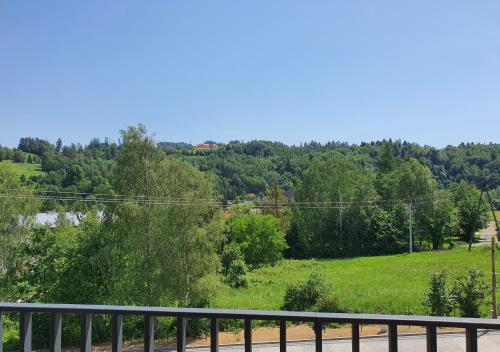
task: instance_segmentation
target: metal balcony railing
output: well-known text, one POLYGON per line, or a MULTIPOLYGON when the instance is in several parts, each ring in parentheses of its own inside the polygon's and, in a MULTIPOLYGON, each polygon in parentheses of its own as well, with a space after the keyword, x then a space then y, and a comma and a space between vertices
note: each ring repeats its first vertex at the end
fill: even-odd
POLYGON ((243 319, 244 323, 245 352, 252 351, 252 320, 265 320, 278 321, 280 329, 280 352, 286 352, 286 321, 301 321, 313 323, 315 335, 315 351, 322 352, 322 326, 326 323, 337 323, 350 324, 352 328, 352 352, 360 352, 360 324, 373 324, 388 325, 388 351, 398 352, 398 338, 397 329, 398 325, 422 326, 426 328, 427 352, 437 352, 437 327, 465 328, 466 334, 466 352, 474 352, 478 350, 477 329, 491 329, 500 330, 500 320, 465 318, 453 318, 421 316, 385 315, 271 311, 220 309, 120 306, 93 305, 40 304, 18 303, 0 303, 0 352, 2 352, 2 325, 1 320, 3 312, 16 312, 20 314, 20 343, 19 350, 23 352, 32 352, 32 313, 45 313, 51 315, 50 334, 50 352, 61 352, 61 339, 63 318, 63 314, 79 314, 81 318, 81 334, 80 351, 91 352, 91 335, 92 315, 99 314, 112 316, 112 352, 122 351, 122 326, 123 316, 139 315, 144 317, 144 351, 153 352, 154 340, 153 317, 174 317, 177 322, 177 351, 186 351, 186 318, 206 318, 211 320, 211 352, 218 352, 218 319, 243 319))

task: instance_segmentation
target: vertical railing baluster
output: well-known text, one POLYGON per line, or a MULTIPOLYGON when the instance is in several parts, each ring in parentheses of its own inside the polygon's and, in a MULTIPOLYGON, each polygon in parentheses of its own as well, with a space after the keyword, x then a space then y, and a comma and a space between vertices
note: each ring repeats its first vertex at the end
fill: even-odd
POLYGON ((468 327, 467 329, 466 327, 466 352, 477 352, 478 350, 477 337, 477 328, 472 327, 468 327))
POLYGON ((245 348, 245 352, 251 352, 252 350, 252 321, 249 319, 245 319, 244 322, 244 332, 245 348))
POLYGON ((397 330, 397 326, 398 325, 390 323, 392 324, 389 324, 389 352, 397 352, 398 350, 398 339, 397 330))
POLYGON ((187 319, 184 317, 179 317, 178 316, 176 326, 177 324, 177 329, 176 333, 177 337, 177 352, 185 352, 186 348, 186 331, 187 319))
POLYGON ((154 317, 150 315, 145 315, 144 318, 144 352, 153 352, 154 348, 154 317))
POLYGON ((32 312, 21 312, 20 315, 20 352, 32 352, 32 312))
POLYGON ((62 326, 62 314, 60 313, 52 313, 51 315, 50 330, 50 344, 49 348, 50 352, 61 352, 61 348, 62 326))
POLYGON ((92 315, 83 313, 80 317, 80 351, 83 352, 91 352, 92 330, 92 315))
POLYGON ((280 352, 286 352, 287 346, 286 326, 286 322, 285 320, 281 320, 279 321, 280 335, 280 352))
POLYGON ((112 317, 112 352, 122 352, 123 338, 122 331, 124 330, 122 329, 123 323, 123 316, 120 314, 113 314, 112 317))
POLYGON ((352 352, 360 352, 360 328, 359 323, 355 322, 354 321, 351 325, 352 335, 352 352))
POLYGON ((426 327, 426 336, 427 352, 437 352, 437 339, 436 326, 432 325, 430 325, 426 327))
POLYGON ((315 351, 317 352, 321 352, 322 350, 322 323, 317 321, 313 323, 315 324, 314 325, 315 341, 315 351))
POLYGON ((217 318, 211 318, 211 323, 210 321, 211 326, 210 335, 211 339, 210 344, 210 348, 211 352, 218 352, 219 350, 219 323, 217 318))

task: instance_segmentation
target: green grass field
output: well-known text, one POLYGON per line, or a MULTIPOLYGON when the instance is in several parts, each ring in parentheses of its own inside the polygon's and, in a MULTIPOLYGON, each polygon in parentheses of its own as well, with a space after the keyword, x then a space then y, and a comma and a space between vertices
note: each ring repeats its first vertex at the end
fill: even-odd
MULTIPOLYGON (((495 210, 495 215, 497 219, 497 221, 500 221, 500 210, 495 210)), ((492 221, 494 220, 493 214, 492 214, 490 210, 489 214, 491 222, 492 221)))
POLYGON ((10 160, 5 160, 0 162, 0 167, 8 167, 19 177, 24 174, 27 179, 31 176, 38 176, 46 174, 41 168, 41 164, 19 163, 14 163, 10 160))
MULTIPOLYGON (((397 314, 426 314, 421 302, 428 283, 430 273, 445 269, 453 276, 465 274, 471 266, 475 266, 484 271, 486 280, 490 280, 491 274, 490 247, 475 247, 470 254, 464 246, 451 250, 436 252, 425 252, 421 253, 339 260, 284 260, 276 266, 258 269, 248 274, 250 282, 249 288, 239 289, 224 287, 215 299, 215 306, 219 308, 234 308, 278 310, 281 306, 287 283, 305 279, 314 270, 323 273, 332 285, 342 306, 350 312, 397 314)), ((487 315, 490 308, 485 304, 482 314, 487 315)), ((500 259, 496 259, 500 268, 500 259)))

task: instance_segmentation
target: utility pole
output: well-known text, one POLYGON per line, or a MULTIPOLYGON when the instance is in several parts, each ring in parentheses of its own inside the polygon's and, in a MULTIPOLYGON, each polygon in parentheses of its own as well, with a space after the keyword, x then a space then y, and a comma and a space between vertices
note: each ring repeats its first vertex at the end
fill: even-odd
POLYGON ((497 314, 497 306, 496 293, 497 289, 496 278, 496 241, 494 235, 491 240, 491 245, 492 267, 492 319, 497 319, 498 315, 497 314))
POLYGON ((409 252, 410 254, 413 253, 413 240, 412 221, 412 202, 410 202, 409 206, 408 204, 409 220, 409 252))

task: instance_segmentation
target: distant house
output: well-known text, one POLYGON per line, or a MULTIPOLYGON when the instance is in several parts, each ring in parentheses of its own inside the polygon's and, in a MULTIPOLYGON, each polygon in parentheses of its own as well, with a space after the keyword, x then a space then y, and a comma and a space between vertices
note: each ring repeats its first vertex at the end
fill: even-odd
POLYGON ((219 145, 211 143, 201 143, 196 145, 195 145, 194 149, 198 151, 213 151, 218 150, 219 146, 219 145))

